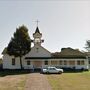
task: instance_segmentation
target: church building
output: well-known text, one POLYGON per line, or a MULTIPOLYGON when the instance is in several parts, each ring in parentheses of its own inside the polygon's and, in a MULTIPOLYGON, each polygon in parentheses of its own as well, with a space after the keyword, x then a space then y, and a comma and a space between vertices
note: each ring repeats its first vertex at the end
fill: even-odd
MULTIPOLYGON (((35 31, 35 33, 33 33, 33 36, 34 40, 33 38, 32 43, 34 43, 34 46, 32 47, 30 52, 22 57, 22 65, 24 69, 38 69, 45 68, 49 66, 54 66, 60 68, 64 68, 79 69, 88 69, 89 67, 87 56, 86 54, 76 49, 73 49, 69 47, 67 48, 63 48, 62 47, 61 52, 58 52, 52 53, 43 47, 42 44, 45 41, 43 40, 42 39, 42 34, 39 29, 38 26, 35 31)), ((5 49, 2 54, 3 54, 3 69, 21 69, 20 64, 20 58, 18 57, 10 56, 6 53, 6 49, 5 49)))

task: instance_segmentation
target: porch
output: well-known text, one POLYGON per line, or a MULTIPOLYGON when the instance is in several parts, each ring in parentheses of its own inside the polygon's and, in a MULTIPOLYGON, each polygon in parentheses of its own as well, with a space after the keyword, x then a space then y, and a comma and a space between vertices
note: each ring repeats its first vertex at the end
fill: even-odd
POLYGON ((40 59, 36 60, 34 59, 32 60, 26 60, 24 63, 24 69, 39 69, 46 68, 50 66, 54 66, 58 68, 69 68, 74 69, 72 68, 77 69, 83 69, 81 68, 86 69, 88 69, 88 61, 85 59, 40 59))

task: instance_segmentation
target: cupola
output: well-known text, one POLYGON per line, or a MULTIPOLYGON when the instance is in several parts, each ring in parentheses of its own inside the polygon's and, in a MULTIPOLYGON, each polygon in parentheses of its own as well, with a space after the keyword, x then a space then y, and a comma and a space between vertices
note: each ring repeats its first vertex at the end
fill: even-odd
POLYGON ((41 45, 42 42, 44 42, 44 40, 41 40, 42 36, 42 32, 41 34, 38 27, 37 27, 34 34, 33 33, 34 40, 33 41, 34 45, 41 45))

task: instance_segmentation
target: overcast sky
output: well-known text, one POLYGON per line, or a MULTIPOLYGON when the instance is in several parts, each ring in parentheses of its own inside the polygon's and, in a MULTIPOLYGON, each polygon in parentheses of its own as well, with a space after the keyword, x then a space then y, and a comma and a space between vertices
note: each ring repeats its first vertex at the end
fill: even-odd
POLYGON ((84 49, 86 41, 86 40, 90 39, 90 4, 89 0, 81 0, 77 1, 73 0, 55 0, 57 1, 51 0, 45 0, 47 1, 41 0, 37 0, 32 1, 28 0, 1 0, 0 3, 0 55, 3 50, 8 44, 16 29, 18 27, 24 24, 25 25, 26 25, 29 30, 30 37, 33 39, 32 35, 35 31, 36 27, 36 22, 34 22, 38 19, 40 21, 39 26, 38 26, 43 36, 42 37, 45 41, 42 45, 51 52, 61 51, 61 48, 66 47, 78 48, 81 50, 86 50, 84 49))

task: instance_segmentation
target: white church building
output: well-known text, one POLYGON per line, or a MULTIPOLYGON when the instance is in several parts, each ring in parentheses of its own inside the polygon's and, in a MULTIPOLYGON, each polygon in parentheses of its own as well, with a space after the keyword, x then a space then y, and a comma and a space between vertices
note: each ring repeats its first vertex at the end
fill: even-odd
MULTIPOLYGON (((39 69, 44 68, 50 66, 55 66, 61 68, 68 68, 83 69, 88 69, 89 67, 87 56, 86 54, 76 49, 68 48, 63 48, 62 47, 61 52, 52 53, 46 49, 42 46, 42 42, 44 42, 44 40, 42 40, 42 32, 41 34, 38 27, 37 27, 34 34, 33 33, 33 38, 35 38, 31 41, 34 43, 34 46, 32 47, 30 52, 24 56, 22 58, 22 65, 24 69, 39 69)), ((3 54, 3 69, 21 69, 20 64, 20 58, 18 57, 10 56, 6 53, 6 49, 5 48, 2 54, 3 54)))

